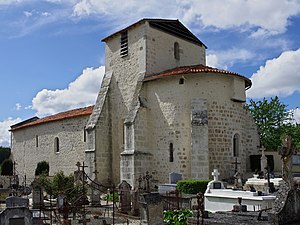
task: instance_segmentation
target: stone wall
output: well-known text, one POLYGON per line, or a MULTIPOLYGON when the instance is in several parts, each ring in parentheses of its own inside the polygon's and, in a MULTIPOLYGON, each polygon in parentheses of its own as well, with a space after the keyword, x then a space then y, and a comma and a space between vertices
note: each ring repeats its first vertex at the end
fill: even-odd
POLYGON ((150 27, 147 31, 146 37, 147 41, 147 45, 146 60, 147 64, 146 75, 158 73, 163 71, 177 67, 201 64, 206 65, 206 60, 205 47, 190 42, 177 37, 158 30, 150 27), (179 45, 180 53, 180 59, 176 60, 174 57, 174 44, 176 41, 179 45))
POLYGON ((49 162, 50 172, 49 170, 50 176, 59 171, 63 171, 67 176, 77 169, 76 162, 84 162, 84 151, 86 148, 86 143, 84 140, 84 128, 88 120, 88 116, 84 116, 46 123, 14 131, 12 138, 12 152, 13 160, 17 162, 16 169, 20 175, 19 178, 21 182, 25 174, 29 180, 34 178, 35 170, 38 162, 45 161, 49 162), (57 136, 59 139, 59 152, 56 152, 54 145, 54 140, 57 136), (38 138, 38 146, 36 142, 38 138))
MULTIPOLYGON (((246 172, 247 168, 249 155, 257 152, 258 139, 256 127, 253 120, 246 111, 243 103, 231 100, 233 93, 239 93, 232 90, 232 83, 235 78, 227 75, 210 73, 208 74, 202 74, 184 75, 185 79, 185 84, 179 85, 179 79, 183 76, 172 77, 148 82, 144 84, 142 97, 147 100, 147 108, 143 118, 137 118, 148 121, 143 133, 146 134, 147 151, 153 155, 152 166, 152 172, 158 174, 156 178, 162 183, 168 182, 168 174, 172 172, 177 172, 182 173, 185 180, 193 177, 198 179, 209 178, 211 171, 215 168, 219 168, 222 178, 229 177, 234 174, 234 163, 235 158, 233 154, 233 137, 236 132, 240 137, 238 162, 241 162, 240 168, 242 173, 246 172), (205 138, 202 140, 204 132, 200 139, 193 135, 193 129, 191 125, 191 112, 193 99, 206 99, 208 120, 207 129, 208 135, 207 144, 205 144, 205 138), (169 162, 170 146, 171 142, 174 149, 174 162, 169 162), (204 174, 198 177, 193 175, 193 170, 199 172, 203 169, 204 174), (191 146, 198 144, 197 149, 193 150, 191 146), (195 150, 201 151, 195 156, 195 150), (206 164, 206 169, 200 167, 206 164), (208 152, 208 156, 205 156, 204 152, 208 152)), ((141 131, 136 130, 135 133, 136 137, 141 131)), ((144 150, 141 144, 138 150, 144 150)), ((244 97, 240 93, 239 98, 244 97)))
POLYGON ((209 135, 210 137, 209 142, 210 150, 209 148, 210 156, 210 168, 211 172, 214 168, 218 168, 222 177, 229 177, 234 175, 234 164, 235 158, 233 154, 233 140, 234 134, 238 134, 240 138, 239 149, 237 160, 241 164, 237 167, 242 174, 250 170, 250 161, 249 159, 250 155, 259 153, 257 147, 259 145, 259 141, 255 124, 252 118, 248 114, 244 108, 243 104, 236 102, 228 102, 212 101, 209 108, 209 135))

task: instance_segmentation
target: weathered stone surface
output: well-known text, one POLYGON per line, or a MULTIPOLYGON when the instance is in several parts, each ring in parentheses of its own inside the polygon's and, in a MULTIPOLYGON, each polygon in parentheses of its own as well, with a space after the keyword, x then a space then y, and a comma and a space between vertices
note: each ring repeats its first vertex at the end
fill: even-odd
POLYGON ((300 223, 300 209, 299 205, 300 199, 300 190, 298 189, 293 189, 281 188, 278 193, 276 197, 275 206, 273 210, 269 214, 269 220, 272 224, 276 225, 287 224, 296 223, 296 222, 300 223))
POLYGON ((45 161, 49 162, 49 175, 52 176, 59 171, 63 171, 67 175, 71 174, 76 168, 76 164, 78 161, 83 162, 85 157, 84 150, 86 150, 86 143, 84 139, 84 128, 88 120, 88 116, 80 116, 82 117, 71 118, 42 124, 35 126, 27 127, 24 132, 24 129, 17 130, 13 132, 12 147, 12 152, 14 159, 17 163, 16 167, 18 171, 20 179, 20 183, 23 182, 24 175, 26 174, 27 180, 32 181, 34 178, 35 170, 37 166, 38 162, 45 161), (54 141, 57 136, 59 139, 59 152, 56 152, 54 145, 54 141), (36 143, 36 137, 38 137, 38 147, 36 143))
POLYGON ((146 194, 143 194, 140 200, 140 211, 141 225, 150 225, 154 224, 159 225, 163 225, 163 219, 162 221, 163 215, 163 203, 159 193, 150 193, 146 194))
POLYGON ((0 217, 0 224, 3 225, 32 225, 33 223, 33 217, 31 211, 26 207, 20 207, 16 208, 7 208, 3 211, 1 212, 0 217))

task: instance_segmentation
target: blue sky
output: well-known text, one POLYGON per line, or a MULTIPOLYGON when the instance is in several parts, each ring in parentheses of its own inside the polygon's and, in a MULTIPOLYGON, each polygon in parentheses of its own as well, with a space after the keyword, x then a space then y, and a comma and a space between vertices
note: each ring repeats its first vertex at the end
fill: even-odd
POLYGON ((8 130, 11 125, 36 115, 40 117, 66 110, 94 104, 104 72, 105 54, 102 38, 143 18, 165 18, 178 19, 190 29, 207 47, 207 65, 239 73, 251 79, 253 83, 252 88, 247 92, 247 96, 256 100, 277 95, 294 113, 296 121, 300 121, 299 99, 300 95, 300 0, 242 0, 238 1, 232 0, 180 0, 151 0, 147 1, 131 0, 125 1, 109 0, 0 0, 0 76, 1 80, 0 97, 1 108, 0 113, 0 146, 9 146, 10 136, 8 130))

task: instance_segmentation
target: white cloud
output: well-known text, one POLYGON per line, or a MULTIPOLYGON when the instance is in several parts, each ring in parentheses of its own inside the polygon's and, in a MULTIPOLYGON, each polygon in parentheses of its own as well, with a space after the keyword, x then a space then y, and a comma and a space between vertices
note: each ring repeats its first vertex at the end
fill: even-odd
POLYGON ((300 2, 296 0, 292 1, 286 0, 266 0, 262 1, 258 0, 253 0, 249 1, 245 0, 225 0, 220 4, 219 0, 202 1, 192 0, 185 0, 188 9, 184 15, 187 19, 187 22, 194 21, 197 19, 202 22, 206 26, 212 26, 224 29, 241 26, 250 28, 257 27, 257 35, 266 33, 275 34, 284 32, 288 23, 289 17, 299 14, 300 10, 300 2))
POLYGON ((207 55, 206 60, 207 58, 207 65, 209 66, 227 70, 230 67, 239 62, 245 62, 255 57, 255 54, 245 49, 241 49, 234 48, 224 51, 212 52, 208 54, 207 55))
POLYGON ((18 112, 20 110, 22 106, 21 105, 20 103, 17 103, 15 104, 15 108, 18 112))
POLYGON ((27 17, 31 17, 33 14, 33 13, 28 11, 24 11, 24 15, 27 17))
POLYGON ((102 80, 104 73, 104 66, 95 69, 91 68, 86 68, 78 78, 74 81, 65 89, 49 90, 45 89, 41 91, 33 98, 32 103, 32 109, 37 110, 37 114, 40 116, 43 116, 67 110, 86 106, 95 104, 96 98, 99 91, 102 80))
POLYGON ((300 124, 300 109, 298 108, 292 110, 293 114, 293 116, 295 123, 296 123, 300 124))
POLYGON ((14 119, 10 117, 3 121, 0 121, 0 146, 4 146, 6 147, 10 146, 10 135, 9 130, 11 125, 21 122, 21 119, 19 118, 14 119))
POLYGON ((285 51, 277 58, 272 59, 267 61, 264 66, 261 66, 259 70, 250 78, 252 82, 252 87, 247 92, 247 97, 252 98, 259 98, 266 97, 275 96, 275 95, 284 97, 289 96, 298 91, 300 91, 300 72, 300 48, 295 51, 285 51))
POLYGON ((9 5, 22 2, 22 0, 0 0, 0 5, 9 5))
POLYGON ((47 12, 41 12, 41 15, 46 17, 51 16, 51 13, 47 12))
MULTIPOLYGON (((55 4, 56 8, 49 7, 50 12, 42 13, 40 18, 30 15, 30 11, 24 12, 27 18, 35 18, 25 23, 21 20, 19 23, 24 25, 21 30, 22 32, 21 36, 48 24, 68 20, 72 20, 76 22, 82 18, 80 17, 93 16, 102 19, 102 26, 108 24, 116 30, 120 29, 120 26, 134 22, 142 18, 170 18, 170 12, 172 12, 172 18, 179 19, 187 25, 199 28, 200 31, 208 27, 214 30, 239 28, 239 32, 250 31, 251 37, 264 37, 285 32, 290 22, 290 18, 300 14, 300 0, 238 0, 212 0, 208 1, 190 0, 153 0, 145 2, 138 0, 127 0, 125 4, 120 4, 120 0, 44 0, 43 2, 47 4, 55 4)), ((8 5, 16 3, 22 4, 34 2, 34 0, 0 0, 0 5, 8 5)), ((100 26, 99 24, 94 26, 100 26)))
POLYGON ((114 14, 114 19, 123 21, 131 22, 140 18, 149 16, 152 17, 169 17, 171 11, 173 17, 181 19, 185 23, 190 24, 196 24, 199 28, 199 23, 206 27, 213 27, 221 29, 225 29, 239 27, 246 29, 252 29, 252 36, 255 37, 263 35, 271 35, 285 32, 289 18, 300 13, 300 1, 294 0, 249 0, 224 0, 220 2, 219 0, 202 1, 196 0, 183 0, 179 1, 170 0, 160 1, 156 0, 150 1, 146 4, 142 1, 136 0, 128 0, 125 5, 116 0, 105 0, 101 1, 95 0, 80 0, 73 8, 74 15, 81 16, 95 14, 108 17, 114 14), (128 13, 133 11, 136 13, 128 13))
POLYGON ((207 66, 213 67, 214 68, 221 68, 219 62, 218 56, 215 54, 207 54, 206 57, 206 62, 207 66))

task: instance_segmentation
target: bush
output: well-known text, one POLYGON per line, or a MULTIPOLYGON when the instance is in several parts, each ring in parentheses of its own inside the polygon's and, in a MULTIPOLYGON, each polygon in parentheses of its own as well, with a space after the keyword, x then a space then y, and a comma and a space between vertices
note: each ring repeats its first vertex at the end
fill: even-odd
POLYGON ((168 210, 163 212, 163 220, 164 224, 169 225, 186 225, 187 223, 187 218, 192 216, 193 214, 191 210, 187 209, 181 209, 179 210, 168 210))
POLYGON ((207 180, 181 180, 177 182, 177 189, 182 192, 188 194, 196 194, 200 192, 203 193, 205 193, 207 186, 207 184, 211 181, 207 180))
POLYGON ((69 203, 70 202, 74 202, 84 195, 82 194, 87 190, 83 191, 82 185, 77 185, 74 183, 74 179, 73 175, 66 176, 61 170, 60 172, 56 173, 52 179, 50 179, 43 174, 38 178, 38 180, 44 188, 47 193, 48 194, 55 198, 60 194, 64 194, 69 203))
POLYGON ((47 176, 49 175, 49 163, 45 161, 42 161, 37 164, 37 168, 35 170, 35 176, 38 176, 43 174, 47 176))
POLYGON ((103 200, 111 202, 115 201, 113 202, 119 202, 119 195, 116 191, 114 194, 110 193, 111 194, 106 194, 103 198, 103 200))
POLYGON ((1 167, 1 175, 3 175, 12 176, 13 174, 13 163, 11 159, 6 159, 2 162, 1 167))

